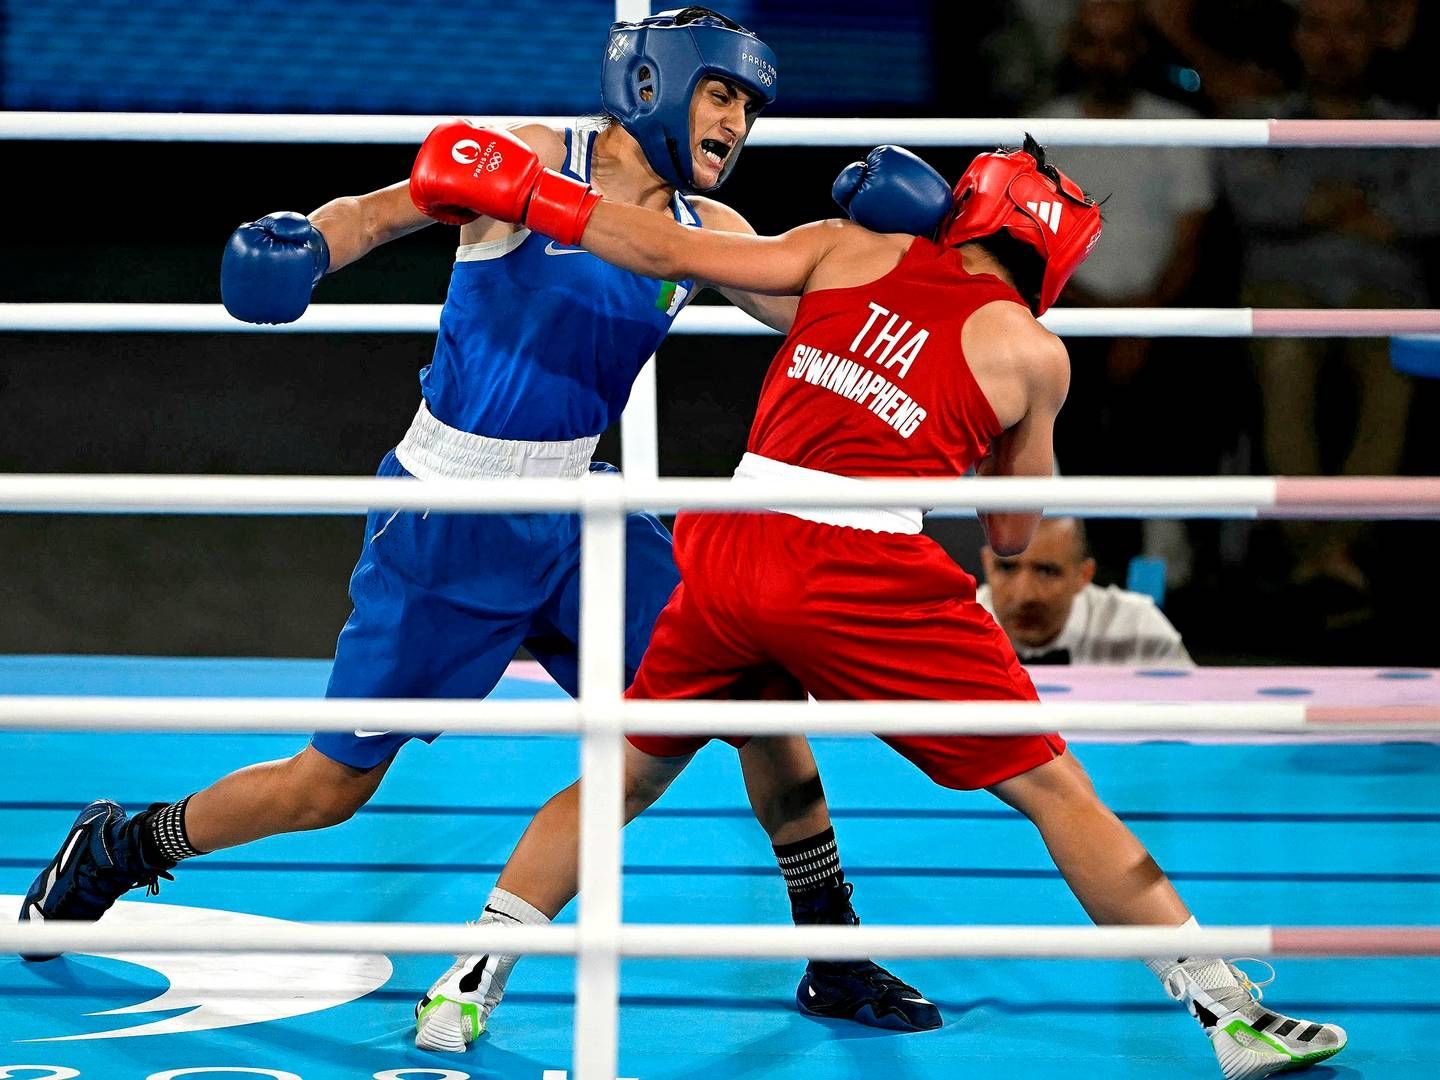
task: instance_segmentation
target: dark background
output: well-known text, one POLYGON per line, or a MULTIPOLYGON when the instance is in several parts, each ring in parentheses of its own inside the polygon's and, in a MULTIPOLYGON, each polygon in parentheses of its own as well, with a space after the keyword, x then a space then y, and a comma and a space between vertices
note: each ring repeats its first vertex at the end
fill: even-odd
MULTIPOLYGON (((432 352, 429 334, 0 334, 0 472, 368 474, 403 432, 418 402, 416 375, 432 352)), ((203 655, 329 656, 348 609, 345 584, 360 541, 360 517, 217 517, 0 514, 0 651, 203 655)), ((407 176, 413 147, 6 141, 8 219, 0 262, 0 301, 217 302, 220 251, 236 223, 279 209, 309 210, 338 195, 368 191, 407 176)), ((1440 530, 1434 523, 1381 524, 1358 552, 1374 588, 1363 607, 1337 613, 1320 598, 1286 588, 1284 541, 1273 526, 1203 522, 1190 527, 1197 563, 1192 582, 1167 599, 1167 611, 1201 662, 1436 663, 1431 624, 1440 596, 1435 566, 1440 530)), ((1008 28, 1008 4, 898 4, 889 19, 857 4, 827 5, 836 30, 803 41, 820 5, 747 3, 738 14, 773 32, 777 51, 807 56, 783 114, 1000 114, 1009 106, 983 40, 1008 28), (905 79, 877 78, 908 48, 905 79)), ((674 336, 660 351, 660 462, 665 475, 727 476, 738 459, 775 338, 674 336)), ((1171 470, 1211 475, 1213 460, 1181 452, 1188 445, 1254 445, 1255 389, 1245 343, 1207 340, 1182 343, 1155 365, 1146 389, 1160 404, 1143 412, 1125 474, 1145 475, 1160 439, 1171 470)), ((833 214, 828 188, 837 170, 869 148, 750 148, 724 196, 763 233, 833 214)), ((150 82, 127 78, 122 55, 107 84, 103 65, 84 96, 62 70, 9 65, 0 81, 9 108, 300 108, 304 101, 220 100, 197 75, 189 101, 162 102, 163 60, 146 53, 150 82)), ((379 250, 317 287, 316 302, 440 303, 456 243, 453 229, 437 225, 379 250)), ((1222 204, 1207 229, 1204 268, 1184 303, 1235 305, 1240 238, 1222 204)), ((1403 473, 1440 473, 1440 392, 1429 382, 1416 390, 1403 473)), ((1101 581, 1121 581, 1140 540, 1133 522, 1092 524, 1101 581)), ((1085 459, 1083 411, 1107 406, 1074 394, 1058 432, 1061 461, 1085 459)), ((963 564, 974 570, 980 533, 972 521, 945 520, 930 525, 963 564)), ((36 33, 38 5, 1 7, 0 34, 36 33)), ((925 150, 940 171, 955 176, 978 147, 925 150)), ((1324 402, 1323 422, 1343 433, 1351 406, 1342 390, 1324 402)), ((589 88, 590 78, 556 64, 564 86, 589 88)), ((1073 342, 1078 387, 1085 383, 1086 343, 1073 342)), ((602 440, 600 457, 620 461, 615 432, 602 440)), ((609 21, 593 0, 574 0, 592 21, 609 21)), ((101 2, 89 10, 127 19, 125 6, 101 2)), ((358 98, 341 111, 388 111, 358 98)), ((592 55, 596 29, 572 35, 592 55)), ((568 104, 551 97, 528 111, 543 112, 568 104)), ((480 17, 494 5, 451 5, 480 17)), ((1265 472, 1253 453, 1239 471, 1265 472)), ((493 104, 523 111, 524 99, 493 104)))

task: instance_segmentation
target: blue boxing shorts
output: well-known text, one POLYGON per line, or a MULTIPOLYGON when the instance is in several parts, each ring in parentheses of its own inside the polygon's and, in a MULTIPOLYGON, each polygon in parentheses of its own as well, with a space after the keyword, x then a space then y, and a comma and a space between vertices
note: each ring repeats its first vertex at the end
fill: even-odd
MULTIPOLYGON (((578 693, 580 517, 572 514, 461 514, 382 511, 368 515, 363 549, 350 581, 353 610, 339 636, 327 698, 483 698, 493 690, 522 644, 571 696, 578 693)), ((631 514, 626 535, 626 682, 634 678, 656 619, 679 580, 668 531, 652 515, 631 514)), ((311 745, 333 761, 367 770, 389 759, 413 734, 360 730, 350 733, 316 733, 311 745)), ((377 470, 381 477, 409 476, 391 451, 377 470)), ((611 466, 594 462, 590 471, 617 471, 611 466)))

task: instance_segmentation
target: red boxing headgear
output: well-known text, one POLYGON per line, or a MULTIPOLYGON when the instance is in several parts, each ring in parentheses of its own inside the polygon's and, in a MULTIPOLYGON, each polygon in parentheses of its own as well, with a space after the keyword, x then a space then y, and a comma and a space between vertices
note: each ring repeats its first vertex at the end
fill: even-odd
POLYGON ((1027 133, 1022 150, 992 152, 977 156, 954 187, 952 210, 940 230, 940 242, 951 247, 1003 231, 1038 252, 1045 266, 1040 295, 1034 312, 1038 317, 1054 303, 1067 281, 1092 250, 1101 233, 1102 223, 1098 206, 1082 189, 1054 166, 1046 164, 1044 149, 1027 133))

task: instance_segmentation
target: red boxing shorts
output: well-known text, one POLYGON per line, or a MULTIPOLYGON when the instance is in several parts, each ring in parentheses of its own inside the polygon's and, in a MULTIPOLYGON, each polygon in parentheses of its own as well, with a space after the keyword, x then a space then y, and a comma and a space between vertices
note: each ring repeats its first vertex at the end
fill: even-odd
MULTIPOLYGON (((932 540, 920 535, 875 532, 816 523, 779 513, 687 514, 676 519, 675 552, 683 578, 658 620, 628 697, 643 699, 804 699, 807 692, 820 700, 1038 700, 1038 695, 1003 631, 975 599, 975 581, 932 540)), ((974 789, 992 786, 1060 756, 1066 745, 1058 734, 1019 736, 881 736, 941 787, 974 789)), ((704 737, 631 736, 629 741, 643 753, 665 757, 691 754, 710 740, 704 737)))

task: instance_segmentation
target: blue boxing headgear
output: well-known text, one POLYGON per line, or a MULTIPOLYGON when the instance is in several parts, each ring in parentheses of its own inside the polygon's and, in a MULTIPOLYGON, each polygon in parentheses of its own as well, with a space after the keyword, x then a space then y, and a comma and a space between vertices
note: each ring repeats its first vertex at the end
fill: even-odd
MULTIPOLYGON (((708 75, 733 81, 762 102, 749 116, 774 102, 777 68, 774 54, 757 36, 736 23, 701 6, 663 12, 638 22, 613 24, 602 63, 601 88, 603 107, 637 140, 652 168, 669 184, 685 192, 696 191, 691 147, 690 108, 696 87, 708 75)), ((738 157, 744 138, 726 157, 719 183, 723 183, 738 157)))

